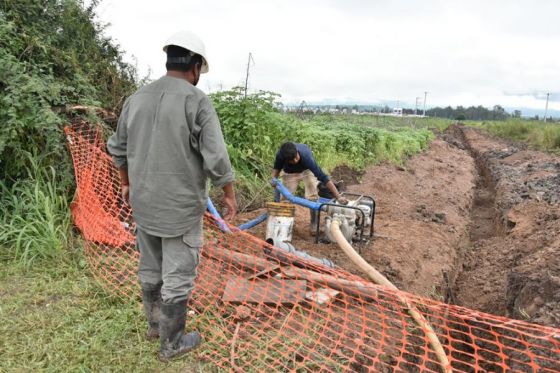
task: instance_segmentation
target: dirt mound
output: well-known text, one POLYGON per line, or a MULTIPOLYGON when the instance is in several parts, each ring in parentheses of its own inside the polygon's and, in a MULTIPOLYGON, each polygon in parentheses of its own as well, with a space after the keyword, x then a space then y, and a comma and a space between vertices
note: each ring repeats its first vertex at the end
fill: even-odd
POLYGON ((466 234, 466 226, 469 219, 469 208, 472 202, 472 191, 475 178, 475 167, 468 153, 441 140, 435 140, 428 151, 412 158, 402 168, 387 164, 369 168, 364 176, 361 184, 349 188, 354 193, 374 194, 377 202, 376 229, 377 236, 374 243, 363 249, 362 254, 366 260, 374 265, 399 287, 422 295, 443 298, 443 272, 451 272, 458 257, 456 248, 466 234))
POLYGON ((346 187, 360 183, 360 178, 363 176, 364 172, 359 171, 344 165, 342 166, 338 166, 332 171, 330 175, 334 183, 339 182, 340 183, 345 187, 346 187))

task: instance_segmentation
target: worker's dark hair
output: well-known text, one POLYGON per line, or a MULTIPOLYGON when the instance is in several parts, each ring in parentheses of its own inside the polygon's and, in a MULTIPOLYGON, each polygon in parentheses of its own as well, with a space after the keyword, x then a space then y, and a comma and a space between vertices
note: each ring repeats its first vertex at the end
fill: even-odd
POLYGON ((296 158, 297 154, 297 148, 295 143, 291 142, 286 142, 280 146, 280 153, 283 159, 288 160, 292 160, 296 158))
POLYGON ((169 45, 166 50, 167 56, 166 69, 169 71, 181 71, 185 72, 190 70, 196 64, 202 64, 202 56, 198 54, 194 54, 188 50, 178 46, 173 45, 169 45))

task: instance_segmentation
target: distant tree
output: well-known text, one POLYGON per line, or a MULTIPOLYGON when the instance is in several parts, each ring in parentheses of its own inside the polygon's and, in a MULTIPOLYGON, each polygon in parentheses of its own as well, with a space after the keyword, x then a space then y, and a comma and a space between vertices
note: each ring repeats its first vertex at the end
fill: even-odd
POLYGON ((523 113, 519 110, 514 110, 513 113, 513 117, 517 118, 521 118, 522 114, 523 113))
POLYGON ((493 118, 491 119, 498 120, 503 120, 507 118, 508 116, 504 108, 499 105, 495 105, 493 108, 493 118))

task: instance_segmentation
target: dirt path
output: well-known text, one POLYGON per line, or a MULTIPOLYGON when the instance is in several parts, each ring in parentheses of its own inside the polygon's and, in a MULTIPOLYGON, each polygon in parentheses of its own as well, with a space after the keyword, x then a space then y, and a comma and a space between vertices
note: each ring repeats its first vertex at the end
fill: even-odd
MULTIPOLYGON (((368 168, 358 184, 348 186, 348 191, 374 195, 378 206, 376 217, 376 239, 362 247, 362 256, 402 289, 425 296, 488 312, 560 327, 560 158, 494 139, 470 128, 454 126, 433 142, 429 150, 408 160, 403 167, 384 164, 368 168)), ((347 270, 362 275, 335 244, 314 244, 308 230, 309 213, 303 208, 297 210, 293 244, 298 248, 318 257, 326 257, 347 270)), ((264 225, 252 230, 255 235, 264 237, 264 225)), ((245 221, 263 211, 256 211, 241 217, 245 221)), ((348 185, 352 182, 344 169, 348 185)))

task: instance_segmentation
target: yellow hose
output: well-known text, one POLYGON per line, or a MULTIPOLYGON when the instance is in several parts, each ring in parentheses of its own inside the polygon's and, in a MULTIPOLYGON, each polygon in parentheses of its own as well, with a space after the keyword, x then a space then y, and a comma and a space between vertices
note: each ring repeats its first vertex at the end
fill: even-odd
MULTIPOLYGON (((331 224, 331 233, 340 247, 353 262, 361 269, 376 283, 387 287, 394 290, 398 290, 398 288, 372 266, 361 257, 348 242, 340 230, 340 221, 335 218, 331 224)), ((396 294, 400 301, 404 303, 405 307, 410 315, 424 331, 442 367, 444 372, 452 372, 451 366, 444 350, 438 338, 430 324, 426 320, 422 314, 415 308, 403 294, 397 292, 396 294)))

